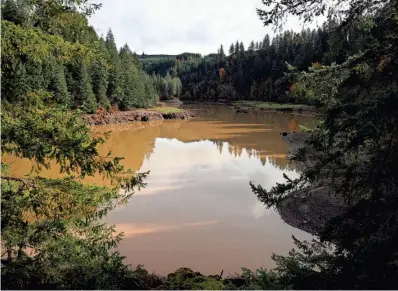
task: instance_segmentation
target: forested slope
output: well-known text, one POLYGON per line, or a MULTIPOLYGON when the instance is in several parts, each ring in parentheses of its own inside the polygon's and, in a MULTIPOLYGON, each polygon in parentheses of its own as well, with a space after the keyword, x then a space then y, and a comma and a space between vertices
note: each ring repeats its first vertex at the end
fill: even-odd
POLYGON ((230 45, 228 52, 221 46, 217 52, 203 57, 197 54, 183 54, 174 58, 162 59, 142 59, 143 69, 149 74, 157 74, 162 76, 169 74, 173 77, 180 77, 182 84, 181 99, 190 100, 215 100, 219 99, 234 100, 254 100, 278 102, 285 103, 290 102, 297 103, 318 104, 316 100, 302 99, 294 95, 295 75, 290 74, 293 68, 298 71, 317 70, 333 64, 340 64, 346 60, 348 56, 353 55, 361 50, 367 39, 363 24, 359 22, 355 23, 348 31, 337 31, 338 23, 334 21, 329 21, 319 28, 315 29, 305 29, 298 33, 291 31, 286 31, 277 35, 273 38, 266 34, 262 41, 252 41, 247 48, 239 41, 230 45))
POLYGON ((140 68, 138 58, 130 49, 127 44, 118 50, 111 29, 107 34, 105 39, 97 35, 93 27, 88 25, 87 16, 72 10, 68 10, 63 13, 56 13, 54 8, 46 8, 39 18, 37 8, 28 1, 9 1, 2 1, 2 97, 9 102, 16 102, 22 95, 32 91, 43 90, 52 93, 51 102, 65 106, 70 109, 80 109, 86 112, 93 112, 100 106, 105 109, 115 106, 123 110, 141 107, 149 107, 155 105, 158 97, 151 80, 140 68))

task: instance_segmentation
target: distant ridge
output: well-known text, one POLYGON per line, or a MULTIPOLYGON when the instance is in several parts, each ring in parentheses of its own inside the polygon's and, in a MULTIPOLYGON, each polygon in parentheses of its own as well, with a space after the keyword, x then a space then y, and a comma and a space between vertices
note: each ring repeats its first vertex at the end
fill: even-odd
POLYGON ((203 57, 200 55, 202 54, 185 52, 184 53, 176 55, 160 54, 146 54, 144 53, 140 55, 137 55, 140 60, 153 60, 172 59, 185 60, 203 57))
POLYGON ((142 60, 147 59, 174 59, 178 56, 176 55, 158 54, 140 54, 142 55, 138 55, 138 58, 142 60))

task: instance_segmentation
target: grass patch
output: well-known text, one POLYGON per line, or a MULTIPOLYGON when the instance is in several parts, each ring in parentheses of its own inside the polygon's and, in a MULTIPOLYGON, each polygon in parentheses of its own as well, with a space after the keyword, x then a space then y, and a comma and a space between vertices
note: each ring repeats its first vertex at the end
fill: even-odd
POLYGON ((235 107, 236 106, 243 106, 255 108, 266 109, 274 109, 278 110, 289 109, 309 109, 313 107, 311 106, 300 104, 286 104, 270 102, 252 101, 248 101, 242 100, 234 102, 235 107))
POLYGON ((161 106, 163 107, 155 107, 148 110, 153 111, 154 111, 162 113, 162 114, 177 113, 183 112, 183 110, 178 108, 172 107, 165 107, 161 106))

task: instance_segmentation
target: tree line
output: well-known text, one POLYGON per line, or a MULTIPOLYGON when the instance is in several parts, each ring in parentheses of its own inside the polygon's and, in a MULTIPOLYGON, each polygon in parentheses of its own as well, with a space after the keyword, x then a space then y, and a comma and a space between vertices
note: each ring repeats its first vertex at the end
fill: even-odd
POLYGON ((292 94, 291 87, 296 81, 290 73, 292 67, 299 71, 306 70, 310 67, 318 69, 328 65, 343 63, 347 57, 360 51, 366 41, 366 36, 360 25, 353 25, 348 31, 336 31, 337 22, 331 20, 316 29, 305 29, 298 33, 291 31, 286 31, 271 38, 268 34, 260 41, 256 42, 252 41, 247 48, 239 40, 231 44, 227 53, 221 45, 217 52, 203 57, 197 54, 190 54, 190 58, 182 58, 178 56, 174 58, 142 60, 144 70, 148 73, 154 73, 164 75, 168 73, 180 77, 183 86, 181 98, 188 100, 216 100, 220 99, 233 100, 241 99, 279 102, 284 103, 289 102, 314 103, 313 100, 300 100, 292 94))

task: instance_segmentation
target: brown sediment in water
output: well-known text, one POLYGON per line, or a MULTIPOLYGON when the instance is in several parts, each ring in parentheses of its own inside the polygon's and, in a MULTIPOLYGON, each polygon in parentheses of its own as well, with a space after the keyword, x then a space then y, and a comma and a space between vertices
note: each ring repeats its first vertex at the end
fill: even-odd
MULTIPOLYGON (((120 156, 126 158, 120 162, 127 168, 143 172, 151 170, 146 180, 147 187, 136 192, 127 205, 123 205, 108 213, 106 222, 115 226, 117 231, 124 231, 126 236, 117 249, 126 257, 125 262, 133 265, 144 264, 147 269, 162 274, 167 274, 182 266, 189 266, 205 274, 213 274, 223 269, 225 273, 239 272, 242 266, 254 269, 262 266, 270 269, 275 264, 270 258, 272 253, 286 254, 294 245, 291 239, 292 234, 300 240, 309 240, 312 236, 286 224, 274 210, 267 210, 252 193, 249 184, 250 180, 268 189, 278 182, 283 182, 282 172, 286 172, 290 176, 296 177, 295 166, 284 158, 290 146, 282 140, 279 133, 283 131, 298 131, 301 124, 309 128, 317 124, 313 117, 283 113, 251 111, 247 114, 237 114, 234 109, 218 105, 195 105, 184 109, 197 113, 198 117, 190 120, 159 120, 148 122, 135 122, 120 124, 110 124, 90 127, 93 132, 110 132, 109 139, 98 149, 102 156, 111 151, 113 156, 120 156)), ((12 175, 23 175, 30 170, 30 161, 7 157, 12 175)), ((59 168, 52 164, 50 170, 43 169, 41 176, 59 178, 59 168)), ((87 177, 84 183, 107 186, 102 176, 87 177)))

